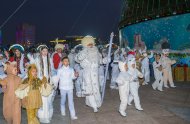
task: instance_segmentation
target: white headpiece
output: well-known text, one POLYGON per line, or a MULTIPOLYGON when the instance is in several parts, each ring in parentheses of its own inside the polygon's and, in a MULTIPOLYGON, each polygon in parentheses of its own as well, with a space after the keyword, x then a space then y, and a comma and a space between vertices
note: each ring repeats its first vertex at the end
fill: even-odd
POLYGON ((64 45, 62 44, 56 44, 55 46, 55 50, 60 49, 64 50, 62 49, 64 49, 64 45))
POLYGON ((163 49, 162 52, 164 54, 169 54, 169 49, 163 49))
POLYGON ((37 48, 37 49, 40 53, 44 48, 48 49, 49 48, 45 45, 39 45, 37 48))
POLYGON ((84 46, 88 46, 86 45, 91 44, 95 45, 95 38, 89 35, 86 36, 82 39, 81 44, 84 46))

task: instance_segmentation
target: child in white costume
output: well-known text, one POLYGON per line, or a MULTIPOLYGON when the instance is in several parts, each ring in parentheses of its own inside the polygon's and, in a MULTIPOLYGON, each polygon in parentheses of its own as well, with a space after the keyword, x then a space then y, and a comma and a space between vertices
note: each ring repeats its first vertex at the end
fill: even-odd
POLYGON ((138 93, 139 86, 139 82, 138 78, 143 78, 143 74, 136 69, 136 63, 135 58, 131 57, 133 58, 128 58, 128 68, 129 68, 128 72, 132 77, 132 79, 134 80, 130 81, 129 88, 130 92, 128 101, 128 105, 131 105, 131 103, 133 100, 134 99, 135 106, 137 110, 143 110, 140 104, 140 101, 138 93))
POLYGON ((151 55, 148 55, 146 51, 143 51, 142 54, 144 58, 143 59, 141 62, 142 66, 141 67, 142 73, 144 77, 144 80, 143 85, 148 85, 148 82, 150 82, 150 72, 149 63, 149 59, 153 57, 153 52, 151 52, 151 55))
POLYGON ((164 86, 165 88, 169 88, 167 84, 169 80, 169 83, 172 88, 173 88, 177 87, 174 85, 172 74, 171 65, 175 64, 177 62, 174 60, 172 60, 168 57, 169 53, 169 49, 164 49, 163 52, 163 57, 162 55, 161 59, 163 70, 163 74, 164 86))
POLYGON ((125 117, 127 115, 125 111, 126 111, 128 102, 129 92, 129 83, 131 79, 132 81, 132 77, 128 72, 128 68, 126 63, 124 62, 119 62, 119 68, 121 72, 119 74, 118 78, 116 80, 117 83, 119 88, 120 102, 121 100, 120 104, 119 111, 121 115, 125 117))
POLYGON ((155 61, 153 62, 153 66, 155 79, 154 84, 153 82, 152 86, 154 90, 158 89, 159 91, 163 91, 163 76, 161 63, 160 59, 161 55, 160 54, 156 54, 155 61))
POLYGON ((73 81, 78 75, 78 73, 75 73, 73 67, 72 69, 69 65, 69 59, 68 57, 64 57, 62 60, 63 66, 59 69, 58 70, 57 77, 56 77, 59 82, 59 88, 61 92, 61 112, 64 117, 66 115, 65 112, 66 111, 65 106, 66 99, 68 96, 68 102, 71 118, 73 120, 77 119, 77 117, 75 111, 73 97, 73 81))

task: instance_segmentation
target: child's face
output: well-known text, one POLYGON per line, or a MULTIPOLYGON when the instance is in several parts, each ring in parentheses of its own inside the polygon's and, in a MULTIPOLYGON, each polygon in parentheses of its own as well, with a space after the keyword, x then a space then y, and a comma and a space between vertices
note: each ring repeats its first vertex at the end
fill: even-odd
POLYGON ((37 76, 37 70, 36 69, 32 69, 31 71, 32 77, 36 78, 37 76))
POLYGON ((156 61, 159 61, 160 60, 160 56, 158 55, 156 55, 156 61))
POLYGON ((20 57, 21 56, 21 52, 17 49, 15 51, 16 57, 20 57))
POLYGON ((60 48, 58 48, 57 51, 58 53, 62 53, 62 49, 60 48))
POLYGON ((128 66, 129 65, 125 64, 125 70, 128 71, 128 66))
POLYGON ((12 70, 12 74, 15 75, 17 75, 17 67, 14 67, 12 70))
POLYGON ((93 44, 91 43, 87 45, 90 49, 91 48, 93 47, 93 44))
POLYGON ((48 54, 48 49, 46 49, 44 48, 41 52, 42 56, 47 56, 48 54))
POLYGON ((132 68, 135 68, 135 64, 132 64, 132 68))
POLYGON ((69 60, 68 59, 64 59, 62 62, 63 65, 67 67, 69 64, 69 60))

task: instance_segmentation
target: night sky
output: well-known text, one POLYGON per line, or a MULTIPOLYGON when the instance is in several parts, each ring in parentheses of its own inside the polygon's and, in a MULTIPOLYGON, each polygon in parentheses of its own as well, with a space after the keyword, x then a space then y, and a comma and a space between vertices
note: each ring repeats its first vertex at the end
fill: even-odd
MULTIPOLYGON (((109 35, 111 31, 118 32, 118 24, 120 16, 121 10, 121 0, 28 0, 25 4, 2 29, 3 40, 10 43, 14 43, 16 39, 15 33, 17 25, 23 23, 28 23, 36 26, 36 42, 42 42, 52 40, 57 37, 62 38, 69 35, 92 35, 100 38, 103 40, 109 39, 109 35)), ((4 22, 9 15, 24 1, 22 0, 1 0, 0 5, 1 5, 0 10, 0 26, 4 22)))

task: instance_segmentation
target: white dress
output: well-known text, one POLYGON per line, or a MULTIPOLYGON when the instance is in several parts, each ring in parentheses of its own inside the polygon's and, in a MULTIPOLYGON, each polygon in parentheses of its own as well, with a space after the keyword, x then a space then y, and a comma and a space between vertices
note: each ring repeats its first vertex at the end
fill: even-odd
MULTIPOLYGON (((55 91, 54 91, 47 97, 42 96, 42 101, 43 105, 42 106, 38 111, 38 117, 41 123, 50 123, 51 120, 53 115, 53 102, 55 94, 55 91)), ((50 79, 50 84, 52 81, 51 82, 52 78, 51 80, 51 74, 49 74, 48 70, 47 55, 46 57, 42 57, 44 68, 43 72, 45 73, 43 75, 42 70, 42 63, 40 62, 41 60, 40 61, 40 56, 36 57, 35 59, 30 56, 27 57, 29 58, 31 65, 32 63, 36 65, 38 70, 38 77, 42 80, 44 75, 47 79, 50 79)), ((52 61, 50 58, 49 63, 50 61, 50 67, 48 68, 52 69, 52 61)))
POLYGON ((153 84, 152 85, 153 89, 159 89, 157 90, 162 91, 163 89, 163 75, 162 71, 161 71, 157 69, 161 66, 161 62, 159 60, 158 62, 154 61, 153 64, 154 74, 155 80, 153 84))

